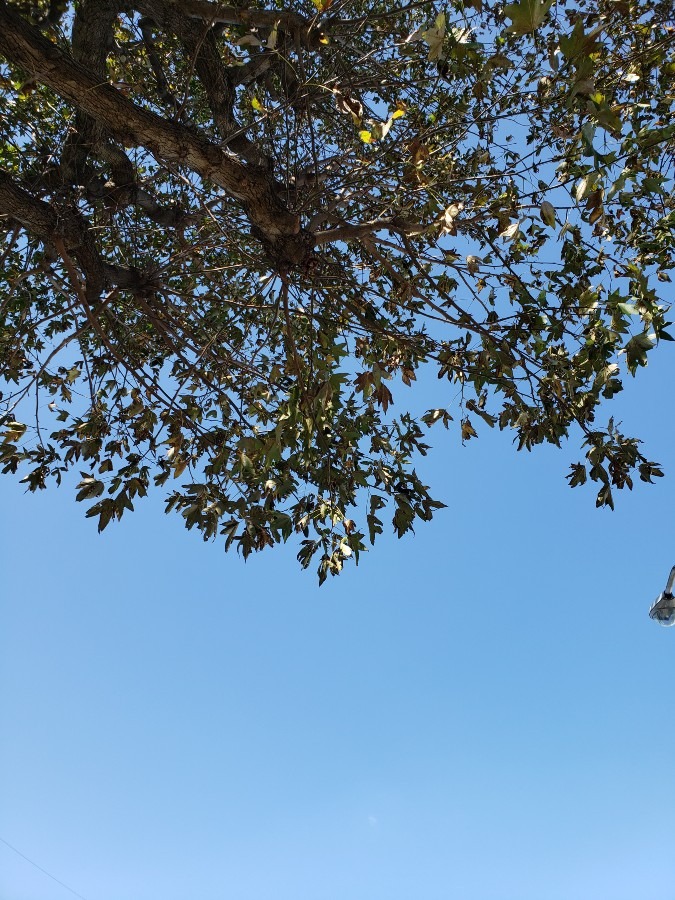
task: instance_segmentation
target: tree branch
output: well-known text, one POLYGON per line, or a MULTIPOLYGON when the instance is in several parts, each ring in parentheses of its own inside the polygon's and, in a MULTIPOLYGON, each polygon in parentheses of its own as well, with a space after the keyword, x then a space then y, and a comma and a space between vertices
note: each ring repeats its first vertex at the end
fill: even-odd
POLYGON ((331 229, 315 233, 314 239, 317 246, 340 241, 359 240, 365 237, 373 238, 376 232, 385 230, 394 233, 407 236, 419 234, 425 231, 426 227, 420 223, 407 221, 398 217, 381 218, 358 224, 347 224, 331 229))
POLYGON ((311 21, 293 12, 244 8, 203 0, 166 0, 169 5, 179 8, 184 15, 211 24, 227 24, 272 29, 275 25, 304 46, 314 49, 319 46, 322 33, 311 21))
POLYGON ((101 257, 94 241, 86 219, 74 209, 58 210, 48 203, 35 197, 19 185, 5 172, 0 169, 0 206, 1 214, 18 223, 32 236, 48 246, 57 238, 61 241, 68 252, 73 254, 81 268, 86 281, 88 299, 90 303, 96 302, 107 285, 136 289, 143 285, 143 279, 138 270, 130 269, 105 262, 101 257))
POLYGON ((235 84, 240 80, 231 78, 231 74, 223 62, 212 29, 206 28, 182 13, 179 7, 166 0, 140 0, 135 4, 143 14, 154 21, 161 29, 177 36, 182 42, 188 54, 192 58, 196 73, 204 88, 215 123, 226 146, 254 165, 270 170, 270 161, 246 135, 234 116, 235 84))
POLYGON ((271 177, 264 177, 259 170, 254 171, 231 157, 226 151, 178 123, 168 121, 148 110, 138 107, 109 84, 105 84, 51 42, 21 17, 4 6, 0 6, 0 52, 9 60, 24 69, 63 98, 94 118, 125 144, 145 146, 157 159, 193 169, 203 178, 217 184, 244 206, 254 234, 260 238, 274 263, 282 269, 305 264, 312 249, 312 236, 301 232, 299 218, 281 204, 271 177))

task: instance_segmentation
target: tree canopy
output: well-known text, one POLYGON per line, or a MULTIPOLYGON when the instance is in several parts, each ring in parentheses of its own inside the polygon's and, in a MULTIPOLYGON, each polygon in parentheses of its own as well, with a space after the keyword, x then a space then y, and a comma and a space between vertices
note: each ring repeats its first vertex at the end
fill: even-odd
POLYGON ((77 495, 102 530, 156 485, 188 526, 246 555, 296 536, 300 564, 318 563, 320 581, 357 557, 391 520, 399 537, 441 506, 414 470, 432 425, 441 423, 467 442, 486 426, 513 430, 517 449, 577 439, 582 456, 568 474, 571 486, 596 481, 598 505, 613 505, 612 491, 662 474, 634 439, 599 417, 599 406, 621 390, 623 374, 635 374, 659 340, 669 340, 665 290, 674 261, 675 31, 671 0, 519 0, 506 4, 485 0, 398 3, 391 0, 100 0, 0 0, 0 227, 3 237, 0 300, 0 466, 34 491, 77 471, 77 495), (444 384, 445 404, 413 413, 425 391, 413 385, 421 368, 434 372, 444 384))

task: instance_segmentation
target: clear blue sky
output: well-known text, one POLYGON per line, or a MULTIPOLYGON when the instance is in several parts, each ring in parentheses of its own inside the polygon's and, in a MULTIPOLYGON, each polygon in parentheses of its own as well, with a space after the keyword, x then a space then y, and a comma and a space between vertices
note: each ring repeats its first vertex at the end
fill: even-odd
MULTIPOLYGON (((164 516, 159 498, 140 505, 136 513, 100 537, 66 490, 24 496, 20 484, 0 478, 2 514, 0 627, 0 836, 89 900, 671 900, 675 895, 675 632, 652 624, 646 614, 675 560, 672 513, 675 464, 671 346, 662 346, 612 409, 667 468, 666 479, 618 496, 617 511, 595 510, 591 490, 569 490, 563 477, 574 452, 549 449, 516 455, 508 435, 488 432, 462 449, 455 434, 431 431, 438 447, 422 469, 449 505, 434 522, 399 542, 389 534, 365 560, 318 590, 314 575, 300 572, 292 553, 266 552, 246 563, 184 531, 178 518, 164 516)), ((73 895, 0 843, 0 900, 66 900, 73 895)))

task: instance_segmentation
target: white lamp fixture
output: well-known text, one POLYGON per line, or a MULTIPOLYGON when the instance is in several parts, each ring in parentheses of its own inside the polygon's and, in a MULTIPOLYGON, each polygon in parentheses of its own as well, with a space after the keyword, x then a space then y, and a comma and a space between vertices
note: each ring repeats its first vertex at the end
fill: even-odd
POLYGON ((661 593, 657 599, 652 605, 649 612, 649 617, 663 626, 670 626, 675 625, 675 597, 672 592, 673 586, 675 582, 675 565, 671 570, 665 590, 661 593))

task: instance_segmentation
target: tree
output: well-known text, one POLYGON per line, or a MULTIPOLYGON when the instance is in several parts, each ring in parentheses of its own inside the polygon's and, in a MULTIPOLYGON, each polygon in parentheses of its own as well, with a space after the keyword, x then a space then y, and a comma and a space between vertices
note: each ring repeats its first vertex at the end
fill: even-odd
POLYGON ((505 5, 488 0, 396 3, 392 0, 230 0, 16 0, 0 3, 1 117, 0 188, 3 233, 0 350, 3 473, 18 473, 33 492, 72 469, 82 472, 77 495, 102 530, 155 485, 168 485, 167 504, 208 539, 220 534, 245 555, 298 534, 303 567, 318 555, 320 581, 381 534, 386 506, 399 537, 439 507, 413 468, 429 427, 440 421, 467 442, 482 424, 513 430, 518 449, 563 441, 573 429, 586 455, 568 474, 572 486, 595 480, 598 505, 613 505, 612 490, 662 474, 614 424, 597 425, 598 406, 621 389, 622 367, 634 375, 656 343, 669 337, 661 289, 673 267, 674 29, 670 0, 521 0, 505 5), (421 367, 431 368, 448 386, 448 403, 418 415, 400 411, 421 367))

